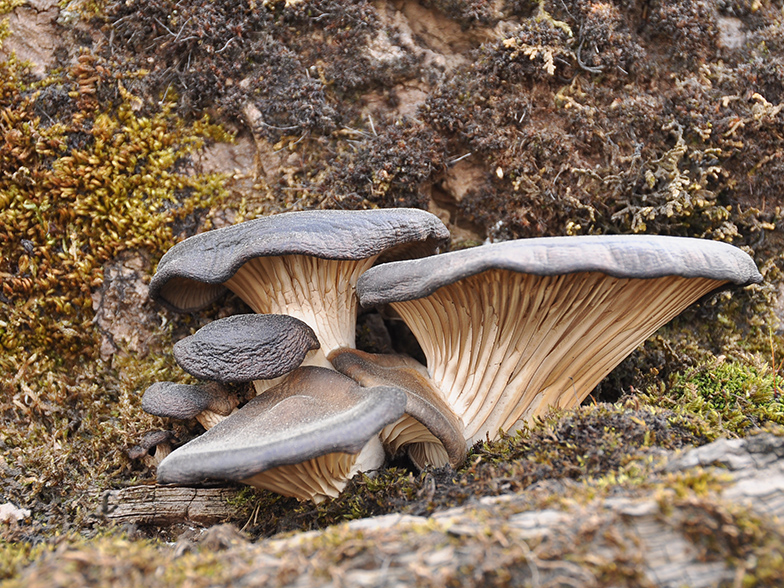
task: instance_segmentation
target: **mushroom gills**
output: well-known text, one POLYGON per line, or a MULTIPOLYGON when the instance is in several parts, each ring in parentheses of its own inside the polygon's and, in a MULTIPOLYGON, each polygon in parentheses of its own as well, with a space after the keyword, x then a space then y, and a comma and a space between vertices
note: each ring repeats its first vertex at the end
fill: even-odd
POLYGON ((386 354, 373 354, 354 349, 343 348, 336 350, 329 355, 329 359, 337 370, 357 381, 363 386, 392 386, 404 390, 407 396, 406 413, 400 419, 384 428, 379 435, 388 453, 393 456, 401 449, 405 449, 416 466, 421 469, 427 466, 441 467, 447 465, 457 468, 463 463, 467 450, 461 421, 443 400, 440 392, 426 375, 427 369, 409 356, 386 354))
POLYGON ((256 257, 246 263, 224 284, 258 313, 273 313, 293 316, 310 326, 317 335, 323 350, 307 357, 308 365, 330 366, 325 357, 334 349, 341 347, 353 347, 355 343, 357 304, 355 293, 356 282, 365 271, 372 266, 378 255, 359 260, 330 260, 302 255, 283 255, 275 257, 256 257))
POLYGON ((256 397, 206 433, 174 451, 158 467, 158 478, 161 483, 196 484, 212 479, 242 481, 301 499, 322 500, 336 495, 357 471, 379 468, 384 456, 377 435, 382 428, 398 419, 404 413, 406 398, 403 391, 388 387, 363 388, 349 378, 331 369, 307 366, 294 370, 281 384, 256 397))
POLYGON ((467 443, 493 438, 524 423, 554 406, 569 407, 581 402, 599 381, 650 335, 693 302, 714 291, 732 285, 744 286, 763 280, 753 260, 741 250, 724 243, 706 240, 646 235, 537 238, 497 243, 426 258, 389 263, 371 268, 359 279, 356 290, 363 307, 387 304, 407 323, 423 349, 434 386, 450 409, 461 418, 467 443))
POLYGON ((442 288, 432 297, 390 304, 407 323, 419 341, 432 369, 435 386, 445 393, 446 402, 464 421, 467 441, 471 442, 496 437, 499 430, 509 431, 554 406, 566 408, 579 404, 601 380, 637 346, 691 303, 726 283, 705 279, 691 279, 674 276, 647 280, 619 279, 596 273, 569 274, 561 276, 536 276, 500 270, 491 270, 442 288))
POLYGON ((385 453, 378 436, 373 436, 358 454, 337 452, 328 454, 300 463, 276 467, 240 481, 258 488, 272 491, 282 495, 296 498, 301 501, 311 499, 318 504, 329 498, 336 498, 343 490, 350 479, 360 472, 370 474, 383 466, 385 458, 385 453))
MULTIPOLYGON (((410 415, 406 414, 394 423, 384 428, 379 434, 384 446, 388 448, 387 452, 394 456, 402 447, 406 450, 410 458, 416 467, 421 470, 428 466, 439 467, 450 465, 450 457, 441 440, 436 437, 419 421, 410 415)), ((460 465, 455 463, 455 467, 460 465)))

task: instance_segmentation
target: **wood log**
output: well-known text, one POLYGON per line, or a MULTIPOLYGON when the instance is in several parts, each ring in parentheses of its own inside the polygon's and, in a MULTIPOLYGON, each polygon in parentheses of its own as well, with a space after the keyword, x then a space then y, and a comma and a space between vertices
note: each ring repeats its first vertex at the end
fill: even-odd
POLYGON ((243 504, 238 497, 243 488, 233 487, 217 487, 197 488, 151 485, 141 485, 118 490, 105 492, 102 497, 101 514, 110 520, 119 523, 132 523, 146 525, 167 526, 182 523, 193 523, 201 525, 210 525, 231 520, 235 521, 249 514, 252 506, 247 503, 243 504))

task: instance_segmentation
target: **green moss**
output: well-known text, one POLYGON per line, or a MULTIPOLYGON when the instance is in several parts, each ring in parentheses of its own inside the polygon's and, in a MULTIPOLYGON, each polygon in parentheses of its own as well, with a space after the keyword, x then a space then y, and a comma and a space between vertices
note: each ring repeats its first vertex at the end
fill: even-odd
POLYGON ((685 372, 673 375, 667 385, 661 383, 648 389, 640 398, 641 402, 672 410, 678 414, 687 415, 702 422, 701 429, 710 440, 720 437, 736 437, 743 436, 768 424, 784 424, 784 402, 780 394, 784 380, 767 365, 759 362, 755 365, 719 357, 710 362, 699 365, 685 372))
POLYGON ((203 587, 220 584, 227 566, 221 562, 220 550, 204 549, 186 551, 175 558, 171 548, 156 541, 129 538, 125 533, 109 531, 89 539, 70 534, 61 537, 58 548, 37 548, 23 558, 34 556, 41 557, 44 552, 52 552, 42 556, 41 567, 28 570, 22 579, 10 579, 5 583, 9 588, 15 586, 65 586, 77 581, 86 585, 139 586, 146 585, 169 586, 187 585, 203 587))
POLYGON ((28 542, 20 541, 7 541, 4 539, 0 539, 0 581, 7 580, 14 577, 20 572, 22 568, 41 557, 52 549, 50 545, 40 544, 35 546, 28 542))

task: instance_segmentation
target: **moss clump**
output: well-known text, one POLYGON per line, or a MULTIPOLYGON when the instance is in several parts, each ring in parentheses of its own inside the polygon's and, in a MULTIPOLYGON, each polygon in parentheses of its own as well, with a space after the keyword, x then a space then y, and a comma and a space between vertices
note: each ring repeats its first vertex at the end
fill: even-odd
POLYGON ((720 437, 741 437, 768 424, 784 424, 784 400, 781 396, 784 379, 769 369, 769 365, 741 362, 720 357, 671 377, 667 385, 661 383, 648 389, 639 399, 644 403, 672 410, 678 414, 687 415, 704 423, 701 429, 710 441, 720 437))
POLYGON ((157 258, 177 240, 177 225, 190 216, 202 214, 222 193, 221 177, 193 174, 187 158, 210 140, 229 137, 205 117, 186 123, 174 114, 172 103, 147 102, 127 91, 128 79, 88 52, 81 55, 74 66, 37 82, 14 57, 0 62, 0 125, 5 140, 0 144, 0 397, 0 445, 4 459, 0 464, 0 497, 32 508, 36 521, 59 525, 86 520, 90 513, 89 487, 106 487, 111 477, 131 470, 124 452, 126 443, 151 423, 139 415, 137 385, 157 376, 168 375, 174 363, 167 357, 130 358, 135 374, 126 383, 99 360, 92 294, 102 284, 104 264, 124 251, 139 250, 157 258))
POLYGON ((70 534, 63 536, 58 547, 43 550, 37 549, 37 556, 41 557, 40 568, 27 570, 22 579, 12 578, 6 582, 8 586, 66 586, 78 582, 84 585, 140 586, 145 585, 174 586, 186 584, 204 587, 220 583, 227 566, 221 561, 221 549, 203 549, 196 552, 185 551, 174 558, 172 552, 159 542, 141 539, 132 539, 122 532, 110 531, 90 540, 70 534))

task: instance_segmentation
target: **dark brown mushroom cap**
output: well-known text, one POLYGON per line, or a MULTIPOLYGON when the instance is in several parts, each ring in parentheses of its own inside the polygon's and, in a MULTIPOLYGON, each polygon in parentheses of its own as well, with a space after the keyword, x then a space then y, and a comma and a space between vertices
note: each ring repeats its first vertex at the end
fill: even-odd
POLYGON ((158 382, 147 388, 142 398, 142 409, 149 414, 183 420, 193 418, 207 410, 225 416, 231 413, 236 405, 236 401, 222 385, 213 382, 197 385, 180 384, 172 382, 158 382))
POLYGON ((145 433, 139 443, 128 450, 128 455, 130 459, 138 459, 149 454, 152 449, 161 444, 171 442, 175 435, 170 431, 154 430, 145 433))
POLYGON ((245 262, 256 257, 287 255, 304 255, 334 260, 365 259, 391 250, 412 249, 404 257, 432 253, 450 240, 448 230, 436 216, 419 209, 375 209, 358 211, 320 210, 285 213, 256 219, 228 227, 196 235, 176 244, 161 259, 149 290, 150 297, 170 309, 179 312, 198 310, 219 298, 226 290, 222 284, 231 278, 245 262))
POLYGON ((355 349, 342 348, 331 353, 328 358, 335 369, 357 381, 364 386, 394 386, 403 390, 407 393, 406 413, 413 417, 428 429, 443 445, 449 458, 449 464, 456 469, 465 461, 467 449, 460 422, 431 382, 413 366, 407 364, 405 356, 366 353, 355 349))
POLYGON ((406 398, 404 391, 388 387, 363 388, 349 378, 331 369, 308 366, 296 369, 280 384, 254 399, 201 436, 174 451, 158 468, 158 480, 162 483, 188 484, 199 483, 209 479, 244 480, 275 467, 299 463, 331 453, 356 453, 386 425, 396 420, 404 413, 406 398))
POLYGON ((179 341, 173 347, 175 359, 184 370, 200 379, 224 382, 245 382, 279 377, 298 367, 303 361, 308 351, 319 348, 319 342, 313 330, 301 320, 285 315, 273 315, 244 314, 227 317, 208 324, 194 334, 179 341))
POLYGON ((760 282, 762 277, 750 256, 738 248, 722 242, 691 238, 649 235, 623 235, 613 236, 549 237, 502 242, 448 253, 428 258, 393 262, 375 267, 364 273, 358 282, 356 290, 364 307, 426 297, 442 287, 491 269, 497 269, 542 276, 560 275, 579 272, 599 272, 618 278, 633 278, 644 279, 674 276, 689 278, 705 278, 742 286, 760 282))

